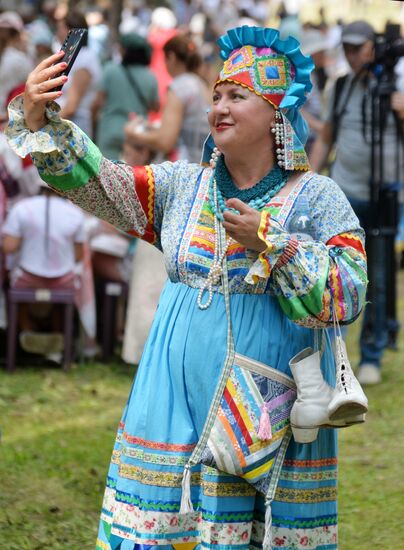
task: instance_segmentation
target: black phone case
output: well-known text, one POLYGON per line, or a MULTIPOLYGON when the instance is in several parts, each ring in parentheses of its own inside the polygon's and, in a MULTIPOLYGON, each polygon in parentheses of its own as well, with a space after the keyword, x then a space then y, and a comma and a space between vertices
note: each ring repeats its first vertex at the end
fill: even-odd
MULTIPOLYGON (((57 63, 66 62, 68 65, 65 70, 62 71, 59 76, 65 75, 66 76, 68 75, 81 48, 83 44, 84 40, 87 35, 87 29, 80 29, 76 28, 69 31, 69 32, 60 50, 65 52, 64 57, 57 63)), ((61 86, 55 88, 50 91, 59 91, 63 88, 62 84, 61 86)))

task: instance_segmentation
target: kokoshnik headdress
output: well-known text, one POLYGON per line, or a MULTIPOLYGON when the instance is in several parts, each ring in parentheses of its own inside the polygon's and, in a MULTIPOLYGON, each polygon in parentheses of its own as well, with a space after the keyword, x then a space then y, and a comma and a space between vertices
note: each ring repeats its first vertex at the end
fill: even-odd
MULTIPOLYGON (((304 147, 309 133, 308 126, 300 113, 300 109, 312 88, 310 74, 314 67, 311 57, 302 54, 299 43, 293 36, 283 41, 279 37, 279 31, 271 28, 266 28, 242 26, 232 29, 218 39, 221 57, 225 62, 214 86, 224 82, 232 82, 247 88, 269 102, 281 115, 283 126, 284 143, 283 144, 284 170, 308 170, 310 166, 304 147)), ((215 144, 210 134, 205 143, 202 159, 203 164, 208 163, 215 144)))

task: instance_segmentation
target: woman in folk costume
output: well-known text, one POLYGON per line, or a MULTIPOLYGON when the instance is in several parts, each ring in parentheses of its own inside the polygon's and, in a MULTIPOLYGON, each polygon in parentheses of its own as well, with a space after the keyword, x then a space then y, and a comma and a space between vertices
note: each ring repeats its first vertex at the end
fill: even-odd
MULTIPOLYGON (((168 277, 121 423, 109 471, 96 548, 125 550, 151 547, 245 549, 263 546, 265 527, 265 504, 263 495, 243 479, 206 466, 195 465, 188 473, 188 506, 181 507, 183 473, 200 438, 228 350, 228 325, 222 283, 225 262, 228 275, 232 332, 237 352, 291 377, 290 359, 307 347, 316 348, 317 329, 333 325, 333 314, 343 324, 356 319, 363 305, 366 285, 366 264, 361 227, 344 195, 331 179, 312 173, 303 147, 308 131, 299 111, 311 86, 312 61, 301 53, 296 39, 280 40, 277 30, 242 27, 231 30, 219 40, 224 66, 214 87, 209 118, 211 133, 204 150, 205 161, 213 150, 210 166, 179 162, 133 167, 107 161, 92 142, 72 123, 59 119, 50 89, 63 82, 59 53, 42 62, 29 76, 24 98, 18 97, 10 106, 9 142, 20 155, 31 154, 43 180, 74 202, 129 233, 137 235, 163 250, 168 277), (225 245, 219 246, 224 227, 225 245)), ((328 418, 324 394, 335 395, 335 366, 328 335, 323 338, 321 368, 316 373, 292 370, 298 393, 306 384, 312 392, 307 414, 297 418, 280 474, 268 521, 265 548, 337 549, 337 466, 336 431, 330 428, 364 420, 362 416, 344 415, 337 422, 328 418)))

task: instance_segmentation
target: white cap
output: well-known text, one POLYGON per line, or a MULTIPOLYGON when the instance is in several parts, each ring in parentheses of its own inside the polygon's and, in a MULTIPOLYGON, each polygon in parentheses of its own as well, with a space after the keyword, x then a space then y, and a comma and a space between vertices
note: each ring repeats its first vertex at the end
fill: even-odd
POLYGON ((301 39, 301 49, 303 54, 308 55, 312 55, 321 51, 324 51, 328 49, 327 41, 326 38, 322 32, 316 29, 309 29, 302 34, 301 39))
POLYGON ((151 18, 151 22, 152 26, 158 27, 165 30, 174 29, 177 25, 177 20, 172 10, 168 8, 164 7, 158 7, 153 10, 151 18))
POLYGON ((17 32, 22 32, 24 29, 24 24, 22 19, 18 13, 13 11, 6 11, 0 14, 0 28, 13 29, 19 31, 17 32))

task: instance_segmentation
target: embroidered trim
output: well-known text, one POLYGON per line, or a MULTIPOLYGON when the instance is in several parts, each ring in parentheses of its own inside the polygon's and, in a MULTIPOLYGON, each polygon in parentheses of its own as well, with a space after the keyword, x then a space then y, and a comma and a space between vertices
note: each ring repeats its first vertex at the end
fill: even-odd
POLYGON ((249 484, 243 481, 238 483, 223 483, 207 482, 203 481, 202 486, 203 494, 207 496, 231 497, 250 496, 256 496, 256 490, 249 484))
POLYGON ((338 464, 338 460, 335 456, 331 458, 327 458, 314 460, 301 460, 285 459, 284 466, 288 467, 305 468, 321 468, 325 466, 335 466, 338 464))
POLYGON ((178 253, 178 272, 180 281, 185 284, 189 284, 188 278, 189 272, 187 268, 187 256, 190 246, 191 237, 192 239, 195 234, 195 227, 199 220, 200 220, 201 212, 205 202, 208 202, 208 189, 210 174, 210 169, 205 169, 200 180, 200 185, 195 197, 191 213, 187 221, 183 236, 180 245, 178 253))
POLYGON ((311 481, 336 480, 338 475, 336 468, 332 470, 321 471, 315 472, 307 472, 287 471, 283 470, 280 477, 281 480, 288 481, 304 482, 311 481))
POLYGON ((152 244, 156 243, 157 237, 154 227, 155 190, 155 184, 153 171, 151 166, 138 166, 133 167, 134 181, 136 192, 137 195, 147 219, 147 224, 143 234, 142 239, 152 244))
POLYGON ((286 527, 292 529, 304 529, 315 528, 320 526, 337 525, 337 515, 332 514, 332 515, 321 516, 313 519, 309 518, 305 519, 299 518, 293 518, 279 517, 273 514, 273 525, 280 527, 286 527))
POLYGON ((287 264, 296 254, 298 250, 299 243, 296 239, 292 238, 288 241, 288 242, 282 254, 279 258, 274 267, 275 268, 280 268, 287 264))
POLYGON ((333 501, 337 498, 337 487, 322 487, 315 489, 289 489, 281 487, 278 487, 276 491, 275 499, 283 502, 298 503, 307 503, 333 501))
POLYGON ((173 512, 171 513, 179 512, 180 507, 179 503, 175 502, 168 502, 164 503, 160 501, 147 501, 137 496, 132 495, 121 491, 116 491, 115 496, 116 501, 135 506, 139 508, 139 510, 147 511, 168 512, 173 512))
POLYGON ((129 435, 127 432, 124 432, 123 439, 127 442, 134 445, 138 445, 147 448, 161 450, 165 451, 184 452, 192 452, 196 444, 173 444, 161 442, 156 442, 150 441, 134 436, 129 435))
POLYGON ((145 463, 160 464, 174 466, 184 466, 187 460, 187 456, 179 456, 167 454, 163 455, 145 452, 143 449, 133 448, 124 446, 122 449, 121 454, 125 456, 139 460, 145 463))
MULTIPOLYGON (((139 467, 121 463, 119 469, 119 475, 124 478, 134 480, 146 485, 150 485, 166 487, 175 487, 180 488, 182 480, 182 473, 163 472, 154 470, 149 470, 139 467)), ((191 473, 191 485, 200 485, 202 480, 202 476, 200 472, 191 473)))

